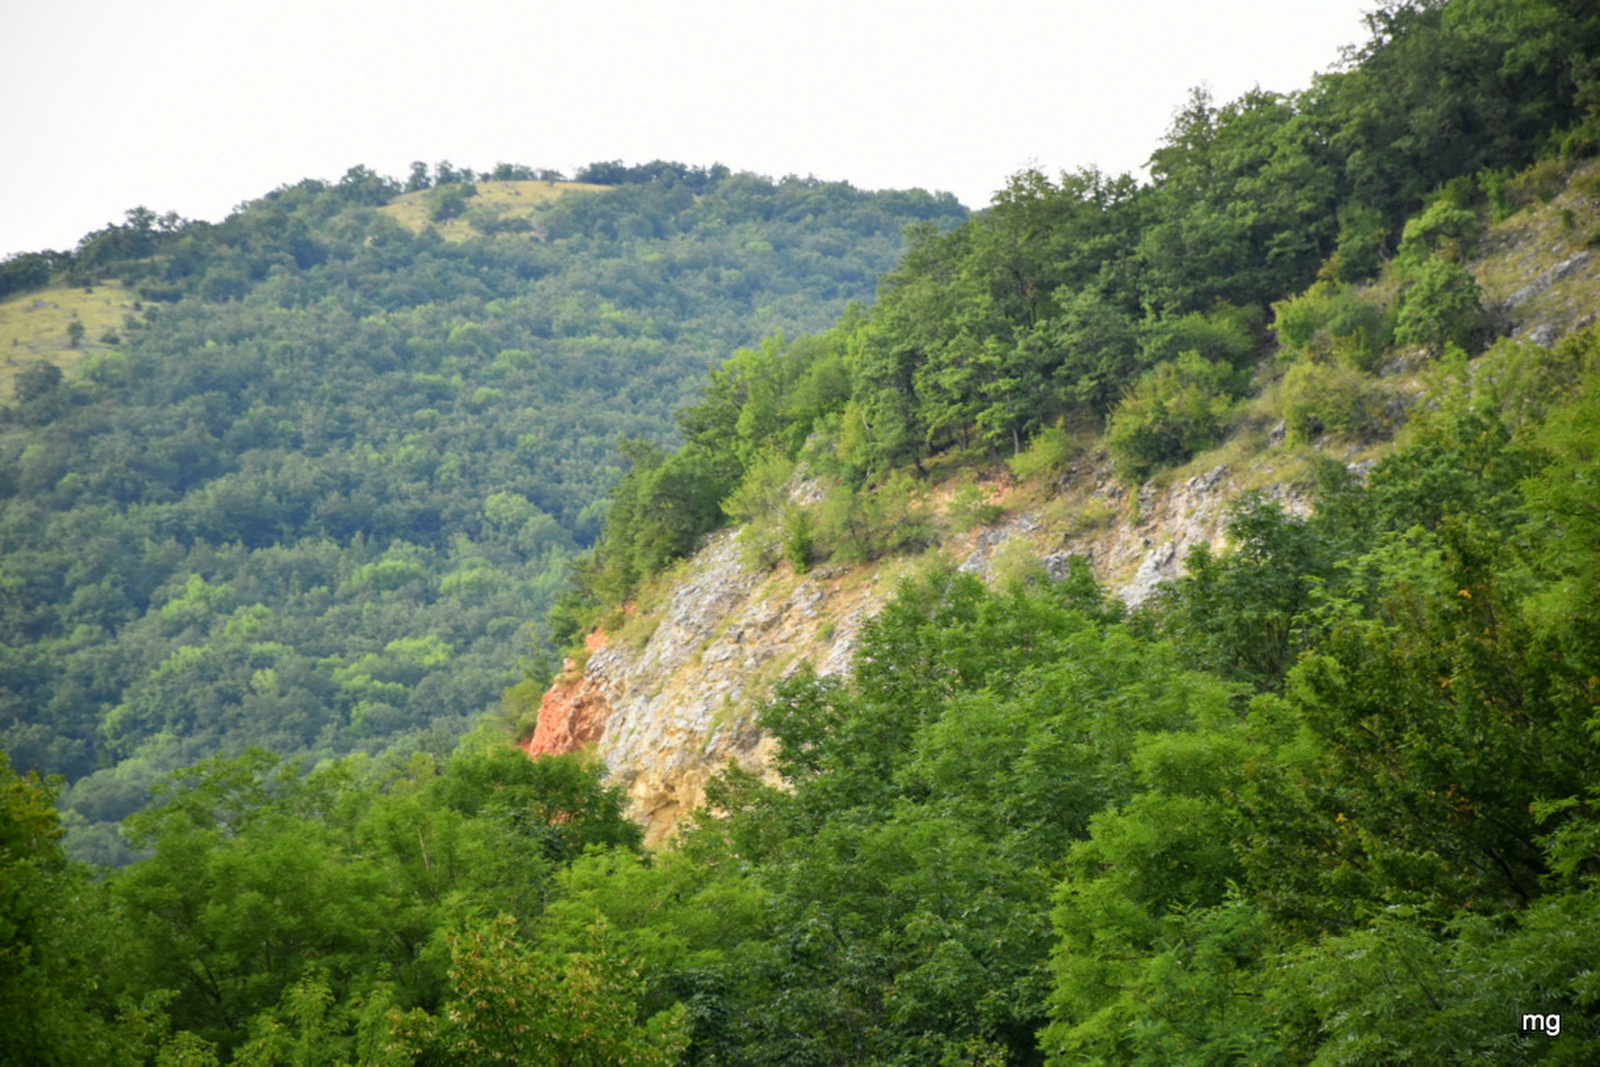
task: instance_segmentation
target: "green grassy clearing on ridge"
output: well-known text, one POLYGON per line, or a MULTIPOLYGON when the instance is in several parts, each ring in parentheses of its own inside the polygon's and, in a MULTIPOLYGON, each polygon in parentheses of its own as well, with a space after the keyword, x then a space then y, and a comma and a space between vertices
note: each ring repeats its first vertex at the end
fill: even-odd
POLYGON ((55 286, 14 295, 0 302, 0 399, 10 399, 16 374, 29 363, 43 360, 57 365, 70 374, 88 353, 112 349, 114 345, 103 340, 110 332, 121 336, 127 316, 139 313, 137 297, 118 282, 108 281, 89 287, 55 286), (68 336, 71 322, 80 321, 84 328, 81 340, 73 347, 68 336))
POLYGON ((446 241, 462 241, 478 235, 469 217, 472 212, 486 209, 495 213, 501 221, 510 218, 532 218, 565 193, 601 191, 609 187, 587 183, 535 181, 481 181, 473 183, 478 194, 467 199, 467 214, 437 222, 431 219, 432 205, 428 197, 431 190, 403 194, 379 210, 419 234, 431 224, 446 241))

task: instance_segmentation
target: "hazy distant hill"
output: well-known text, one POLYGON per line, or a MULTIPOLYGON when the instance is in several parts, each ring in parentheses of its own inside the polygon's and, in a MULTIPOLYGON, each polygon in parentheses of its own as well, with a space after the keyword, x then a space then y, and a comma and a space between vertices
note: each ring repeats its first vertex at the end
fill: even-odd
POLYGON ((133 211, 68 254, 43 256, 49 282, 16 268, 6 276, 21 287, 0 306, 0 339, 13 385, 0 438, 0 549, 6 593, 0 616, 0 740, 17 764, 79 779, 70 806, 91 821, 113 821, 143 802, 154 776, 215 752, 262 743, 285 755, 373 750, 429 732, 442 747, 499 698, 539 641, 533 628, 566 578, 567 557, 598 531, 605 493, 619 474, 619 437, 673 438, 672 411, 694 396, 704 370, 769 332, 818 330, 853 300, 871 300, 877 277, 897 260, 907 225, 951 226, 965 215, 953 199, 916 192, 863 193, 846 185, 654 164, 633 169, 597 164, 589 182, 536 181, 522 169, 475 185, 457 170, 412 180, 412 192, 359 167, 334 186, 312 181, 272 192, 215 226, 133 211))

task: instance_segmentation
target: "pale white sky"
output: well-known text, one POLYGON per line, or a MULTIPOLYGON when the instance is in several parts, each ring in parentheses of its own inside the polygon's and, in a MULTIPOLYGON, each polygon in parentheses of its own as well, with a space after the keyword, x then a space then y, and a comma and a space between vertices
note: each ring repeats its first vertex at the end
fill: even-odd
POLYGON ((1221 101, 1251 89, 1298 90, 1364 35, 1360 15, 1377 0, 930 0, 810 0, 804 3, 493 0, 78 0, 71 4, 11 4, 0 21, 0 143, 11 162, 0 168, 0 253, 65 248, 137 205, 216 221, 239 203, 307 177, 335 180, 355 163, 403 179, 413 159, 484 169, 503 161, 571 171, 594 160, 715 162, 776 177, 794 173, 874 188, 949 190, 970 207, 982 207, 1011 174, 1032 164, 1052 173, 1093 164, 1113 173, 1142 167, 1192 85, 1207 84, 1221 101))

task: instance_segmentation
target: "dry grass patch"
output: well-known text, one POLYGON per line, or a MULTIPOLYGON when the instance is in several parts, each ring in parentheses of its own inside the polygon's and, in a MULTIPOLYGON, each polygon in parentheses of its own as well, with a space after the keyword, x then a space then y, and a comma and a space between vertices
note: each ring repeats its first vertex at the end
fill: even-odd
MULTIPOLYGON (((466 201, 469 212, 482 209, 493 212, 502 219, 523 218, 535 221, 538 214, 560 196, 573 191, 600 191, 609 187, 586 183, 542 181, 481 181, 473 183, 478 193, 466 201)), ((446 241, 461 241, 480 235, 466 215, 438 222, 432 222, 428 190, 403 194, 378 210, 400 222, 416 234, 432 225, 446 241)))
POLYGON ((1480 245, 1481 258, 1470 266, 1482 289, 1486 306, 1502 309, 1513 330, 1547 324, 1560 333, 1568 332, 1600 305, 1600 161, 1590 161, 1572 172, 1564 190, 1548 200, 1535 200, 1506 219, 1493 225, 1480 245), (1586 263, 1573 263, 1573 258, 1586 251, 1591 253, 1586 263), (1504 307, 1513 298, 1516 306, 1504 307))
POLYGON ((117 342, 107 340, 108 336, 122 337, 127 316, 138 314, 138 297, 117 282, 107 281, 86 289, 82 287, 55 286, 13 296, 0 302, 0 398, 11 397, 15 375, 26 365, 42 360, 56 365, 69 375, 88 353, 113 349, 117 342), (70 332, 75 321, 83 326, 81 338, 73 345, 70 332))
MULTIPOLYGON (((1184 464, 1161 471, 1152 476, 1149 483, 1162 490, 1206 474, 1221 466, 1227 466, 1232 482, 1239 491, 1269 488, 1280 485, 1306 491, 1316 485, 1316 471, 1321 454, 1312 445, 1293 445, 1284 440, 1274 440, 1263 424, 1278 421, 1272 408, 1276 397, 1263 394, 1248 402, 1239 428, 1219 446, 1196 455, 1184 464)), ((1338 443, 1329 442, 1335 446, 1326 456, 1338 455, 1338 443)), ((1372 446, 1380 450, 1389 446, 1384 442, 1372 446)), ((1276 382, 1267 392, 1276 390, 1276 382)))

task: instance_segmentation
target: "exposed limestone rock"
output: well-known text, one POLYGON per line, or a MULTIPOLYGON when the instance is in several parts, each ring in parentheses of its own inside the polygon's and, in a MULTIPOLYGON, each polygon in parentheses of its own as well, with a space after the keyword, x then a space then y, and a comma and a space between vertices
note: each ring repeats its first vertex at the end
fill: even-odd
POLYGON ((1556 328, 1548 324, 1538 324, 1515 335, 1541 347, 1548 348, 1553 346, 1560 336, 1556 328))
POLYGON ((589 744, 599 742, 611 714, 610 702, 599 681, 585 674, 565 674, 555 682, 542 698, 535 731, 522 745, 530 756, 564 754, 579 751, 589 744))
MULTIPOLYGON (((525 746, 532 755, 593 747, 614 781, 628 792, 630 815, 644 827, 648 844, 660 843, 684 814, 703 803, 706 783, 731 762, 752 773, 767 775, 775 745, 755 724, 755 709, 774 684, 808 661, 825 677, 849 670, 862 627, 893 594, 902 560, 855 568, 828 566, 799 577, 786 564, 762 573, 746 564, 731 530, 715 535, 688 564, 659 605, 643 610, 609 641, 594 640, 583 672, 570 671, 544 696, 535 733, 525 746)), ((949 536, 939 548, 964 571, 993 578, 999 559, 1032 556, 1056 577, 1065 574, 1072 556, 1087 556, 1098 576, 1131 606, 1143 602, 1163 582, 1179 574, 1188 551, 1202 542, 1220 548, 1227 507, 1241 489, 1228 467, 1219 467, 1169 488, 1140 490, 1140 523, 1131 523, 1126 491, 1102 467, 1079 471, 1076 482, 1087 493, 1065 523, 1045 517, 1063 509, 1025 510, 966 534, 949 536)), ((1304 514, 1307 504, 1288 490, 1271 493, 1290 511, 1304 514)))
POLYGON ((1355 463, 1346 464, 1346 469, 1349 474, 1360 483, 1365 484, 1368 475, 1376 464, 1377 460, 1369 458, 1355 463))
MULTIPOLYGON (((1504 302, 1506 308, 1515 308, 1550 288, 1555 283, 1570 277, 1585 267, 1591 258, 1591 253, 1587 250, 1583 250, 1562 260, 1538 276, 1533 281, 1511 293, 1504 302)), ((1562 246, 1557 245, 1551 252, 1558 254, 1564 250, 1562 246)))
MULTIPOLYGON (((1143 604, 1162 583, 1181 575, 1183 562, 1192 549, 1203 543, 1215 549, 1222 549, 1228 507, 1241 491, 1228 467, 1220 466, 1162 491, 1147 485, 1140 492, 1141 522, 1137 525, 1118 523, 1108 530, 1068 542, 1069 551, 1089 556, 1098 574, 1130 608, 1143 604)), ((1304 514, 1310 509, 1306 500, 1281 486, 1270 489, 1267 493, 1292 514, 1304 514)))
POLYGON ((1575 167, 1564 190, 1551 200, 1530 204, 1493 225, 1480 244, 1480 257, 1469 264, 1482 289, 1485 306, 1496 313, 1501 328, 1516 338, 1548 348, 1590 320, 1600 288, 1600 259, 1591 246, 1600 227, 1600 201, 1594 194, 1600 174, 1600 162, 1591 159, 1575 167))
POLYGON ((640 648, 631 646, 624 635, 593 650, 581 675, 562 679, 544 696, 534 737, 526 746, 531 755, 574 750, 593 741, 613 780, 627 789, 630 815, 644 826, 649 844, 662 840, 682 814, 703 802, 706 781, 731 761, 754 773, 765 773, 775 745, 754 727, 754 701, 808 658, 822 675, 841 673, 851 662, 860 628, 883 601, 869 583, 848 584, 816 575, 798 579, 786 570, 769 575, 754 574, 744 563, 732 533, 719 534, 691 561, 683 578, 672 588, 655 626, 640 648))

